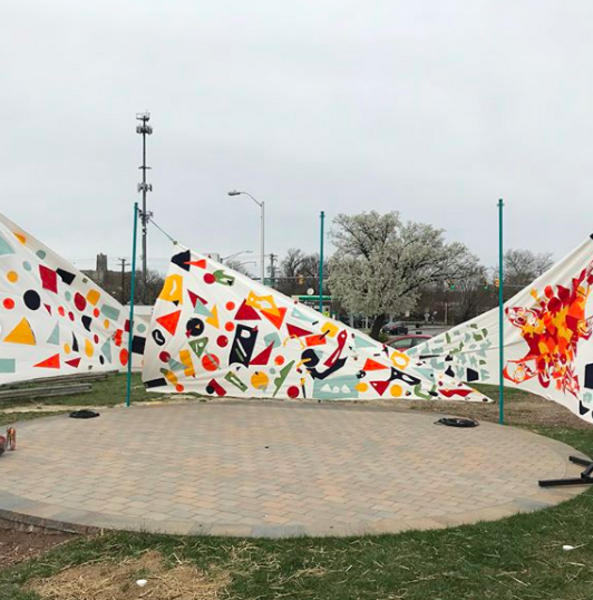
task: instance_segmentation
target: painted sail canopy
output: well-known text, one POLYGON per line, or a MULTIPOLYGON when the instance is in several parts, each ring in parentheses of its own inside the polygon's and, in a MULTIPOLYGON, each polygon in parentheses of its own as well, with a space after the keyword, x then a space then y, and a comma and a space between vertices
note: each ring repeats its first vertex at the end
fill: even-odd
MULTIPOLYGON (((593 422, 593 303, 591 292, 593 281, 593 240, 589 238, 563 260, 505 303, 504 308, 504 371, 505 385, 529 391, 560 403, 588 422, 593 422)), ((412 349, 409 354, 420 357, 438 372, 445 373, 469 382, 497 383, 499 374, 498 309, 494 309, 412 349)))
MULTIPOLYGON (((0 383, 87 372, 117 369, 128 363, 126 308, 94 283, 72 265, 4 216, 0 214, 0 383)), ((140 353, 143 348, 143 338, 137 337, 134 346, 140 353)))
POLYGON ((154 310, 144 358, 143 379, 148 389, 167 392, 193 392, 214 396, 275 398, 353 399, 398 398, 423 399, 486 400, 480 394, 442 373, 435 376, 427 366, 303 305, 204 256, 182 248, 171 260, 169 271, 154 310))

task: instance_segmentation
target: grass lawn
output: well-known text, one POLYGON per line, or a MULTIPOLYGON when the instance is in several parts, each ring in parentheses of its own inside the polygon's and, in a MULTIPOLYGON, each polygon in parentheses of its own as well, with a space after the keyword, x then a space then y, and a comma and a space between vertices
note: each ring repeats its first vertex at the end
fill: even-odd
MULTIPOLYGON (((435 531, 412 532, 374 537, 272 540, 185 537, 116 533, 90 538, 79 537, 37 558, 0 571, 0 600, 30 600, 40 598, 27 588, 31 581, 61 572, 73 565, 109 563, 119 565, 150 550, 160 552, 172 567, 186 560, 214 579, 224 574, 224 583, 217 595, 199 596, 194 598, 223 598, 247 600, 288 599, 456 600, 469 599, 492 600, 530 599, 587 600, 593 598, 593 489, 577 498, 558 506, 531 514, 518 515, 499 521, 435 531), (575 546, 575 551, 563 552, 563 543, 575 546)), ((510 421, 570 444, 588 455, 593 455, 593 429, 569 418, 532 418, 535 413, 550 410, 554 416, 557 405, 532 399, 529 395, 512 393, 507 398, 510 421)), ((100 396, 99 383, 89 404, 104 405, 119 400, 123 378, 115 380, 118 388, 103 389, 108 398, 100 396)), ((464 404, 459 411, 481 418, 495 419, 495 407, 464 404)), ((64 398, 66 404, 81 404, 81 397, 64 398)), ((0 424, 6 423, 6 415, 0 415, 0 424)), ((136 391, 138 399, 145 399, 141 391, 136 391)), ((432 405, 423 404, 425 410, 434 409, 432 405)))
MULTIPOLYGON (((21 399, 13 400, 1 400, 0 409, 5 408, 52 405, 77 406, 112 406, 126 402, 126 386, 127 378, 125 373, 114 373, 104 380, 92 381, 92 389, 88 392, 74 395, 58 396, 52 396, 45 399, 41 398, 25 401, 21 399)), ((140 373, 133 373, 131 387, 131 402, 143 402, 157 399, 160 394, 147 392, 142 382, 140 373)))

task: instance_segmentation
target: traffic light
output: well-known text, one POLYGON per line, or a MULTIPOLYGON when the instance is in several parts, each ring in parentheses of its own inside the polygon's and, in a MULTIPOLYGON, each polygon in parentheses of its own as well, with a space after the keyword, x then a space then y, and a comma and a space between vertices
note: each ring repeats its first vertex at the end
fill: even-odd
POLYGON ((297 280, 299 285, 303 285, 305 282, 304 276, 303 275, 299 275, 297 280))
POLYGON ((499 278, 495 278, 494 281, 494 286, 497 288, 501 287, 500 286, 500 282, 499 278))

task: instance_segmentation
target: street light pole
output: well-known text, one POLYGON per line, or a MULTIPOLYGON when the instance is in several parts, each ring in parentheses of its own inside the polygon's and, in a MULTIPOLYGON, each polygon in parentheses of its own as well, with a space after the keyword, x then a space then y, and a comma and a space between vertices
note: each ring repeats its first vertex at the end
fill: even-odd
POLYGON ((265 205, 264 201, 258 201, 254 196, 247 192, 243 191, 232 190, 228 192, 229 197, 230 196, 247 195, 259 206, 261 211, 261 218, 260 216, 261 223, 261 282, 263 286, 265 279, 265 205))

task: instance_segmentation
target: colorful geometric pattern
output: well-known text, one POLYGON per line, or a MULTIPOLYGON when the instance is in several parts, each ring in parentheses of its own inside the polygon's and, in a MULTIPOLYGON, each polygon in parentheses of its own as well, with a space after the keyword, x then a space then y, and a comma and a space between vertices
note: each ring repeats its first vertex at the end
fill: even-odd
MULTIPOLYGON (((590 292, 593 281, 593 241, 589 238, 568 256, 526 288, 505 303, 504 337, 505 341, 505 361, 503 373, 507 385, 530 391, 560 403, 588 422, 593 422, 593 303, 590 292)), ((498 353, 498 309, 494 309, 412 349, 407 353, 424 360, 436 370, 469 382, 498 383, 499 364, 498 353)))
MULTIPOLYGON (((120 369, 127 365, 129 321, 126 317, 128 310, 69 263, 4 216, 0 214, 0 383, 94 371, 120 369)), ((145 338, 138 334, 134 339, 134 352, 143 353, 145 338)))
POLYGON ((195 392, 211 396, 330 400, 391 398, 468 400, 485 401, 484 397, 467 386, 441 373, 437 375, 423 363, 373 340, 363 334, 329 318, 202 255, 183 249, 173 256, 164 285, 155 307, 146 346, 143 376, 147 388, 168 392, 195 392))

